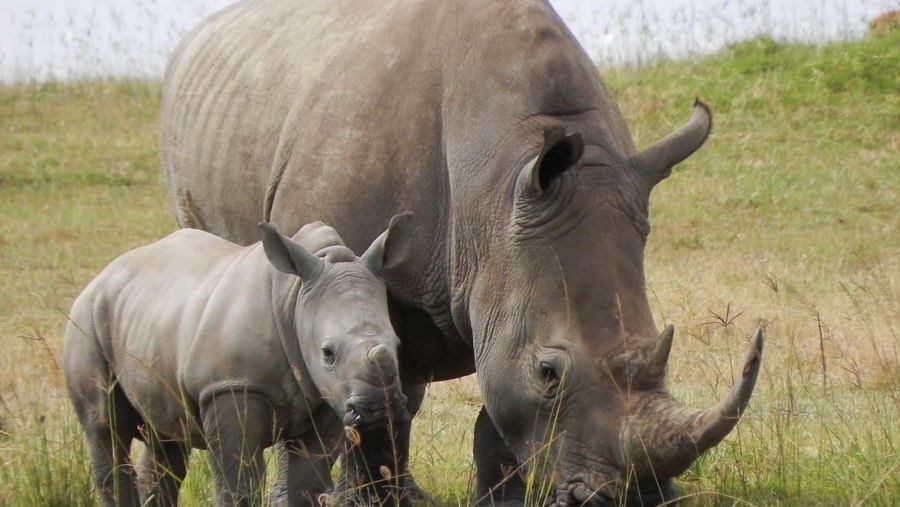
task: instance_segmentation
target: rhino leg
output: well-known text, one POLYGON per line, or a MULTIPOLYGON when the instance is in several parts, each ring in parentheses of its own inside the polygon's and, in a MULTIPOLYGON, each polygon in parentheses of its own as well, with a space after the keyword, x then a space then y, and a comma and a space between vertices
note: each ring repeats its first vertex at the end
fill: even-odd
POLYGON ((204 434, 211 457, 217 488, 217 506, 243 506, 262 505, 262 489, 265 473, 263 454, 264 445, 271 437, 272 412, 269 403, 258 395, 244 391, 233 391, 215 395, 201 407, 204 434))
POLYGON ((287 471, 292 479, 289 483, 287 493, 288 503, 291 507, 298 506, 319 506, 318 500, 321 495, 331 493, 334 486, 331 476, 331 469, 335 461, 335 454, 327 454, 320 446, 308 441, 291 441, 286 443, 285 453, 288 457, 287 471))
POLYGON ((331 470, 339 452, 343 435, 343 422, 328 405, 324 405, 314 413, 312 420, 312 428, 297 439, 279 439, 275 445, 278 473, 276 482, 269 496, 269 505, 298 507, 317 506, 319 497, 332 492, 334 486, 331 476, 331 470))
POLYGON ((405 421, 393 421, 389 427, 372 428, 361 432, 359 445, 352 446, 343 456, 343 464, 337 491, 343 505, 396 505, 403 506, 416 505, 426 501, 427 496, 414 479, 409 468, 409 451, 411 431, 411 418, 420 410, 427 386, 419 384, 403 384, 403 391, 407 398, 407 410, 411 417, 405 421))
MULTIPOLYGON (((413 506, 427 501, 427 495, 415 480, 409 468, 408 458, 409 456, 409 444, 411 436, 411 424, 404 429, 401 439, 405 444, 402 450, 404 458, 401 478, 404 497, 408 499, 413 506)), ((403 390, 408 399, 407 406, 411 419, 413 419, 419 411, 424 400, 427 386, 423 384, 403 384, 403 390)))
POLYGON ((477 483, 476 488, 476 496, 478 505, 523 505, 526 497, 526 486, 523 480, 517 472, 519 466, 515 457, 499 434, 483 406, 475 423, 473 453, 476 466, 477 483))
POLYGON ((178 496, 180 487, 186 475, 190 446, 183 442, 175 441, 162 441, 154 434, 146 437, 147 447, 141 462, 141 490, 142 506, 174 506, 178 504, 178 496))
POLYGON ((355 445, 348 443, 348 448, 343 457, 340 481, 336 493, 339 505, 352 506, 402 506, 409 505, 409 501, 402 495, 400 479, 398 472, 403 464, 397 457, 396 448, 399 441, 399 435, 391 430, 392 428, 377 427, 358 432, 359 440, 355 445))
POLYGON ((104 507, 140 505, 136 487, 134 470, 129 460, 129 453, 132 440, 136 437, 140 418, 111 373, 96 340, 96 334, 89 318, 80 319, 78 314, 73 313, 73 319, 67 330, 64 363, 68 391, 76 413, 85 433, 91 460, 92 476, 104 507))
POLYGON ((98 417, 82 423, 84 427, 92 460, 92 473, 94 481, 100 493, 102 506, 140 506, 134 468, 128 458, 132 440, 136 437, 136 418, 133 409, 119 387, 113 387, 109 395, 103 394, 109 401, 97 410, 98 417), (108 417, 98 416, 105 413, 108 417))

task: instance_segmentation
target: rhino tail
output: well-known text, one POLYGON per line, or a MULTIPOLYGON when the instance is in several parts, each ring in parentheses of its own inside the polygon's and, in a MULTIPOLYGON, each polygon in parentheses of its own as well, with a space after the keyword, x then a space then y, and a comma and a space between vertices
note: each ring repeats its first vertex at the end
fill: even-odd
MULTIPOLYGON (((272 214, 276 195, 283 177, 287 170, 288 163, 291 157, 293 146, 292 136, 288 136, 282 135, 278 144, 266 188, 263 215, 263 221, 268 222, 272 222, 272 214)), ((288 130, 288 126, 292 124, 289 117, 285 124, 284 130, 288 130)), ((292 112, 289 116, 293 116, 292 112)))
POLYGON ((175 200, 176 202, 175 211, 177 223, 183 228, 190 228, 204 230, 208 230, 208 224, 201 218, 199 209, 193 199, 190 191, 187 190, 182 193, 178 193, 175 200))

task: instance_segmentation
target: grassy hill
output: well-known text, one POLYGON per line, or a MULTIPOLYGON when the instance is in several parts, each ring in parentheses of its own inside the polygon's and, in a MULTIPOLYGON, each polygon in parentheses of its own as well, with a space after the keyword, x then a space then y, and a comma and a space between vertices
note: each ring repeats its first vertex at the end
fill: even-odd
POLYGON ((651 212, 654 229, 647 254, 648 283, 657 313, 681 329, 671 368, 671 383, 684 400, 697 395, 697 385, 709 384, 709 401, 715 384, 720 392, 731 376, 717 351, 748 335, 758 320, 766 324, 769 338, 761 381, 748 419, 740 424, 737 437, 712 451, 684 477, 685 490, 701 495, 699 503, 733 504, 737 499, 760 505, 891 505, 900 494, 897 420, 900 413, 900 72, 900 29, 856 41, 816 47, 779 44, 767 39, 750 40, 705 59, 660 64, 650 69, 608 73, 611 86, 641 145, 657 138, 687 115, 687 98, 696 95, 709 102, 716 113, 714 133, 704 149, 677 168, 653 195, 651 212))
MULTIPOLYGON (((742 43, 713 56, 634 70, 603 70, 639 145, 648 145, 686 120, 695 95, 708 102, 715 113, 714 134, 701 151, 683 164, 654 192, 651 210, 653 229, 647 254, 648 285, 658 324, 675 323, 676 341, 670 365, 670 387, 685 404, 704 406, 729 389, 749 334, 760 322, 767 327, 768 339, 757 393, 744 420, 728 440, 708 453, 679 482, 688 504, 825 505, 892 505, 900 495, 900 241, 900 32, 894 29, 857 41, 816 47, 780 44, 763 38, 742 43)), ((175 227, 158 167, 156 144, 159 89, 158 83, 98 82, 0 88, 0 397, 0 506, 94 505, 83 440, 65 396, 59 363, 62 331, 71 300, 97 271, 121 252, 160 237, 175 227)), ((471 378, 433 385, 414 435, 413 470, 438 505, 467 505, 472 491, 471 436, 478 395, 471 378)), ((202 453, 196 453, 183 496, 186 505, 211 505, 211 480, 202 453)))

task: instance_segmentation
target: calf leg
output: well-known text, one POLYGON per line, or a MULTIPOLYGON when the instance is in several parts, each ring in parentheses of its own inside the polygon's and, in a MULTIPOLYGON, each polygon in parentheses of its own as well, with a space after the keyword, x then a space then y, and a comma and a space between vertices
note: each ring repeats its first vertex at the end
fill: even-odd
POLYGON ((369 506, 404 506, 411 505, 412 500, 406 493, 405 489, 407 478, 403 477, 402 472, 407 469, 406 456, 405 452, 408 448, 409 420, 395 421, 384 427, 374 427, 358 432, 359 440, 348 442, 349 447, 343 458, 340 493, 347 498, 347 503, 354 505, 369 506))
POLYGON ((331 476, 331 470, 340 449, 340 444, 343 433, 343 422, 327 405, 319 409, 313 417, 313 428, 299 438, 276 442, 276 450, 278 462, 278 477, 270 499, 271 505, 288 505, 292 507, 317 506, 320 495, 332 492, 334 486, 331 476))
POLYGON ((140 505, 136 486, 134 468, 129 459, 130 446, 136 434, 136 419, 133 409, 119 388, 115 385, 107 397, 108 401, 104 410, 108 417, 99 416, 92 421, 82 421, 87 438, 92 460, 92 473, 95 484, 99 491, 102 505, 120 507, 140 505))
MULTIPOLYGON (((325 456, 307 446, 305 441, 300 438, 276 442, 276 456, 278 464, 278 477, 269 498, 269 506, 307 507, 319 505, 318 498, 323 494, 328 494, 332 492, 333 484, 331 477, 331 469, 335 460, 333 456, 325 456)), ((317 444, 313 445, 318 448, 317 444)))
POLYGON ((76 413, 85 433, 91 460, 92 477, 101 499, 101 504, 106 507, 121 506, 140 506, 135 483, 134 471, 128 458, 131 443, 136 434, 139 417, 116 382, 99 348, 89 319, 82 319, 82 325, 76 325, 74 318, 67 330, 64 360, 67 388, 76 413))
POLYGON ((179 441, 161 441, 157 435, 150 435, 146 438, 147 448, 143 456, 141 467, 143 474, 142 502, 144 506, 174 506, 178 504, 178 493, 186 473, 190 447, 187 443, 179 441))
POLYGON ((250 506, 262 504, 265 467, 262 448, 271 440, 271 408, 263 397, 244 391, 234 391, 214 395, 201 409, 204 433, 211 456, 217 486, 218 506, 250 506))
POLYGON ((331 470, 336 458, 330 454, 324 454, 319 445, 315 442, 310 446, 306 445, 306 441, 294 440, 286 443, 285 451, 288 458, 288 464, 286 469, 290 478, 287 494, 288 503, 291 507, 300 506, 319 506, 318 500, 321 495, 331 493, 334 485, 331 476, 331 470))
POLYGON ((338 491, 341 495, 356 498, 350 502, 362 505, 415 505, 426 501, 427 496, 414 479, 409 468, 409 451, 411 431, 411 418, 420 410, 427 386, 419 384, 404 384, 403 389, 408 398, 407 407, 410 419, 390 421, 388 427, 371 428, 360 433, 360 443, 352 446, 343 456, 343 463, 338 491))

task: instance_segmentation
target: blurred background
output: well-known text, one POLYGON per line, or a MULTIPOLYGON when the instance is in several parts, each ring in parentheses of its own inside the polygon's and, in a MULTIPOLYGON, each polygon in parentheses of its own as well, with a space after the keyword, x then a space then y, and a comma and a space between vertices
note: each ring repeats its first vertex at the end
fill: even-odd
MULTIPOLYGON (((550 0, 596 63, 604 67, 646 64, 661 58, 677 59, 692 55, 713 53, 730 43, 761 35, 768 35, 781 42, 821 42, 856 38, 864 33, 868 22, 879 14, 900 7, 897 0, 641 0, 550 0)), ((4 0, 0 5, 0 82, 8 84, 103 77, 122 77, 160 79, 169 54, 186 33, 209 14, 230 4, 234 0, 154 0, 135 2, 104 0, 4 0)))

